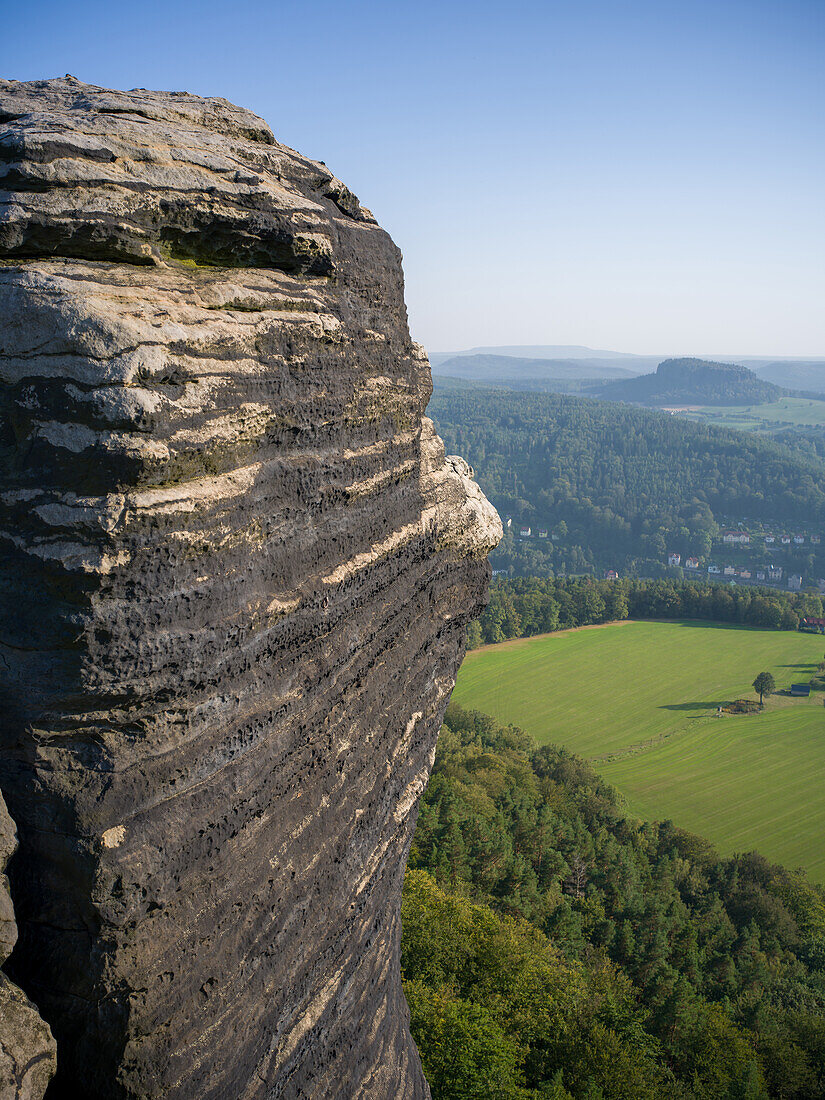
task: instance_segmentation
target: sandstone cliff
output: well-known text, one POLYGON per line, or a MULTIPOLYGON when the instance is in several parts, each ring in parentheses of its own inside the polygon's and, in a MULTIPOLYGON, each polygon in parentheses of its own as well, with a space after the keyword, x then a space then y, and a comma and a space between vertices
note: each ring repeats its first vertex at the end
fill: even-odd
POLYGON ((26 84, 0 81, 0 688, 0 786, 17 823, 22 851, 12 864, 12 890, 21 934, 8 971, 38 1006, 58 1039, 58 1074, 48 1096, 210 1098, 415 1098, 427 1096, 398 977, 400 890, 405 860, 441 717, 462 654, 464 626, 485 598, 488 551, 501 535, 498 519, 459 459, 448 459, 424 414, 431 387, 428 361, 407 330, 399 251, 357 200, 326 168, 277 143, 262 120, 222 100, 140 90, 122 94, 66 79, 26 84))

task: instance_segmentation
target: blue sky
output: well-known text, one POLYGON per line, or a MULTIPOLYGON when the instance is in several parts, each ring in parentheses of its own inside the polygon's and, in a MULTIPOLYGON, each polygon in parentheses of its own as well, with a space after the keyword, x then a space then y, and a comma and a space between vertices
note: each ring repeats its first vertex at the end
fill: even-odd
POLYGON ((825 0, 579 0, 376 3, 371 0, 146 2, 40 0, 5 7, 0 45, 0 76, 24 80, 70 73, 92 84, 157 87, 226 96, 266 117, 278 139, 326 162, 377 215, 404 251, 412 334, 433 351, 493 344, 581 344, 640 353, 825 355, 825 0))

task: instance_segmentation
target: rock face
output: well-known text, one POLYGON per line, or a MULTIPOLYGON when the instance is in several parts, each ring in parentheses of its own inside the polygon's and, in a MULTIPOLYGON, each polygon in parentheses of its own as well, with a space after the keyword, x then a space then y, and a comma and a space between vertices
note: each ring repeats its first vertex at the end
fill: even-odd
MULTIPOLYGON (((25 995, 0 972, 0 1100, 41 1100, 55 1071, 56 1057, 54 1040, 49 1029, 25 995)), ((3 800, 0 796, 0 965, 8 958, 17 941, 17 930, 12 903, 4 870, 17 845, 16 831, 3 800)))
POLYGON ((399 252, 371 215, 326 168, 278 144, 262 120, 228 103, 176 93, 106 91, 66 79, 26 84, 0 81, 0 384, 0 784, 19 829, 22 850, 11 868, 20 932, 9 973, 38 1005, 58 1040, 58 1073, 48 1096, 99 1098, 426 1098, 398 974, 400 892, 404 865, 442 714, 463 652, 463 629, 485 599, 488 551, 501 535, 498 517, 422 415, 432 387, 426 357, 407 332, 399 252))

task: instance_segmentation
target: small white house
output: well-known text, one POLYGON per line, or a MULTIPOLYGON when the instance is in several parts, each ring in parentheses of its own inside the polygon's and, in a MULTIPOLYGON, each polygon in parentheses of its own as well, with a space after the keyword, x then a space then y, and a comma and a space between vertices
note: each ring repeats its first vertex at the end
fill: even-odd
POLYGON ((548 539, 548 529, 540 528, 538 532, 538 537, 542 539, 548 539))
POLYGON ((781 580, 783 576, 783 568, 780 566, 773 566, 768 569, 768 576, 770 580, 775 581, 781 580))
POLYGON ((802 577, 797 574, 791 574, 788 579, 788 588, 793 591, 799 591, 802 586, 802 577))
POLYGON ((801 535, 795 535, 793 539, 794 544, 799 546, 804 545, 805 541, 805 537, 801 535))
POLYGON ((678 553, 668 553, 668 566, 679 566, 681 562, 681 555, 678 553))
POLYGON ((763 570, 756 570, 756 581, 764 581, 767 579, 766 572, 763 570))
POLYGON ((725 565, 723 572, 725 577, 731 577, 736 575, 736 569, 731 565, 725 565))
POLYGON ((775 544, 776 539, 774 535, 766 535, 764 540, 766 545, 771 545, 775 544))
POLYGON ((791 545, 791 537, 787 535, 783 535, 781 538, 781 545, 791 545))
POLYGON ((730 530, 723 533, 723 543, 728 544, 749 545, 750 541, 750 535, 746 532, 738 530, 730 530))
POLYGON ((520 537, 525 538, 531 536, 532 531, 530 526, 521 526, 519 530, 520 537))
POLYGON ((721 572, 720 568, 715 564, 709 564, 706 572, 710 575, 719 575, 721 572))

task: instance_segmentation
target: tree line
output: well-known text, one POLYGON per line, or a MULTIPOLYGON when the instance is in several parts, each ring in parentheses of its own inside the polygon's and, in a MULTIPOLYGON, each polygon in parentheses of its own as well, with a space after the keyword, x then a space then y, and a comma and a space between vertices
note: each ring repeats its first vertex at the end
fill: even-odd
POLYGON ((587 578, 516 577, 494 579, 490 589, 489 604, 479 619, 470 623, 467 635, 469 648, 537 634, 625 619, 694 619, 736 623, 774 629, 796 630, 803 616, 823 617, 823 602, 821 596, 805 593, 780 593, 773 590, 699 582, 629 579, 598 581, 587 578))
POLYGON ((412 1029, 435 1100, 760 1100, 818 1100, 825 1096, 825 889, 752 853, 722 859, 707 842, 668 823, 644 823, 628 817, 619 795, 580 758, 560 748, 536 746, 522 731, 451 703, 439 741, 432 777, 422 799, 402 902, 402 965, 412 1029))

